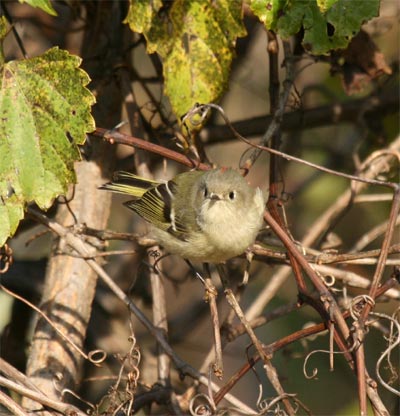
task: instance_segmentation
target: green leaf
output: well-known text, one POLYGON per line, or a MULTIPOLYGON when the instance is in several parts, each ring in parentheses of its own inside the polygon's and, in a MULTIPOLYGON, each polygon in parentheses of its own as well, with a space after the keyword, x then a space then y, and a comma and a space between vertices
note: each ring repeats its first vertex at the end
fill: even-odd
POLYGON ((0 66, 2 66, 4 62, 5 58, 4 60, 3 42, 5 37, 6 37, 7 31, 7 27, 8 25, 7 20, 5 16, 0 16, 0 66))
POLYGON ((176 0, 166 8, 160 10, 160 2, 156 1, 131 0, 131 6, 125 22, 129 23, 131 30, 144 34, 147 42, 147 49, 149 53, 158 52, 163 62, 163 70, 165 82, 165 92, 169 97, 174 112, 179 116, 183 115, 198 102, 203 103, 212 102, 218 99, 226 89, 231 63, 234 56, 234 48, 237 37, 244 36, 246 32, 242 22, 242 4, 240 0, 220 0, 216 2, 210 2, 206 0, 176 0))
POLYGON ((326 15, 327 21, 333 25, 335 29, 335 33, 332 38, 336 38, 343 37, 347 39, 346 47, 350 39, 358 33, 361 27, 361 25, 379 14, 379 0, 365 0, 362 2, 357 1, 351 2, 345 0, 341 0, 334 4, 328 11, 326 15))
POLYGON ((5 16, 0 16, 0 41, 3 41, 7 33, 7 24, 8 26, 7 20, 5 16))
POLYGON ((302 27, 304 31, 303 45, 305 49, 316 55, 326 54, 335 49, 346 48, 352 37, 358 33, 363 23, 378 15, 379 11, 379 0, 350 1, 346 0, 251 0, 250 6, 253 11, 265 25, 267 29, 275 31, 283 38, 287 38, 299 32, 302 27))
POLYGON ((27 3, 33 7, 36 7, 41 9, 47 13, 54 16, 57 16, 57 13, 53 7, 50 1, 51 0, 19 0, 20 3, 27 3))
POLYGON ((20 203, 15 195, 10 196, 4 204, 0 199, 0 219, 1 217, 0 226, 0 247, 4 244, 8 236, 12 236, 16 230, 18 226, 19 222, 24 216, 24 211, 21 203, 20 203))
POLYGON ((151 1, 145 0, 132 0, 129 9, 128 14, 123 23, 128 23, 132 31, 140 33, 145 33, 149 32, 152 26, 152 22, 154 18, 157 18, 157 13, 162 6, 162 0, 155 0, 151 1))
POLYGON ((317 0, 317 4, 319 9, 321 12, 322 13, 326 12, 334 4, 339 0, 317 0))
POLYGON ((94 121, 90 113, 91 107, 95 100, 91 93, 85 87, 89 81, 87 74, 79 68, 81 59, 57 48, 52 48, 41 56, 25 60, 7 62, 1 69, 0 112, 0 202, 1 212, 9 215, 4 219, 9 223, 6 234, 0 232, 0 247, 15 228, 16 218, 20 219, 25 204, 34 201, 43 209, 48 208, 56 196, 66 192, 67 185, 75 179, 73 164, 80 156, 77 145, 84 143, 87 132, 95 130, 94 121))
POLYGON ((285 9, 286 0, 251 0, 250 7, 255 15, 263 22, 267 29, 275 30, 277 22, 280 16, 279 15, 280 11, 285 9))

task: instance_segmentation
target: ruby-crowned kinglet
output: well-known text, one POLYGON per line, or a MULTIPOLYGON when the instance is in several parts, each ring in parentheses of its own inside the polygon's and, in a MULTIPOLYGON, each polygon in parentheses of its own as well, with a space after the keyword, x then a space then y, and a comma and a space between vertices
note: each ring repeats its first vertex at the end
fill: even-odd
POLYGON ((153 238, 171 254, 177 254, 188 260, 219 263, 243 253, 254 241, 258 232, 262 225, 265 201, 261 190, 251 188, 243 177, 234 169, 216 169, 208 171, 193 171, 180 174, 168 182, 148 180, 126 172, 115 172, 112 182, 105 184, 100 188, 133 196, 137 198, 124 204, 154 226, 149 236, 153 238))

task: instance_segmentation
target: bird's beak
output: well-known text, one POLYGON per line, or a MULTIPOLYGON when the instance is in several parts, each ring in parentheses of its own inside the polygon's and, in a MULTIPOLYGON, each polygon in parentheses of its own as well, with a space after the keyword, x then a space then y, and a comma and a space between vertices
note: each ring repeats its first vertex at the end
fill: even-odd
POLYGON ((212 193, 211 193, 209 197, 210 200, 213 201, 217 201, 222 199, 220 195, 212 193))

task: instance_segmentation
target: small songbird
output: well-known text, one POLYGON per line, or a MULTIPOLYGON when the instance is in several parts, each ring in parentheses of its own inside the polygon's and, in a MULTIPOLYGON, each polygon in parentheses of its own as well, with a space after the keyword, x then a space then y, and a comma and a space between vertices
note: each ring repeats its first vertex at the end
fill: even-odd
POLYGON ((166 249, 170 254, 177 254, 188 260, 205 262, 220 263, 228 259, 241 254, 253 243, 262 225, 265 200, 262 191, 258 188, 251 188, 243 177, 233 169, 221 168, 207 171, 192 171, 180 174, 168 182, 162 182, 145 179, 127 172, 115 172, 112 182, 105 184, 100 188, 133 196, 134 200, 127 201, 125 205, 134 211, 153 226, 149 236, 166 249))

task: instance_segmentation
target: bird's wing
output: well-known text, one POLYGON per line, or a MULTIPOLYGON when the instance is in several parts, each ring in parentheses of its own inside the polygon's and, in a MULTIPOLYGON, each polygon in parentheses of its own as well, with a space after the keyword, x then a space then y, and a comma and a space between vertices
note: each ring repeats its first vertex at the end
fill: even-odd
POLYGON ((168 181, 151 188, 145 192, 141 198, 137 200, 128 201, 124 204, 134 211, 148 222, 165 231, 169 232, 179 239, 185 240, 185 235, 186 231, 176 216, 173 208, 176 189, 176 183, 172 180, 168 181))
POLYGON ((191 203, 191 194, 192 190, 190 186, 191 176, 201 174, 200 172, 195 171, 175 176, 174 180, 159 184, 146 191, 140 199, 126 202, 125 205, 134 211, 147 221, 159 228, 170 233, 182 241, 186 241, 189 233, 195 230, 197 226, 195 222, 188 217, 191 215, 196 215, 192 212, 191 203), (177 188, 184 192, 180 194, 179 200, 176 200, 177 188))

